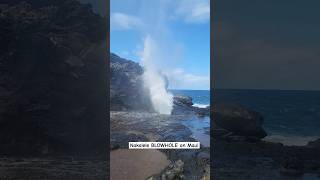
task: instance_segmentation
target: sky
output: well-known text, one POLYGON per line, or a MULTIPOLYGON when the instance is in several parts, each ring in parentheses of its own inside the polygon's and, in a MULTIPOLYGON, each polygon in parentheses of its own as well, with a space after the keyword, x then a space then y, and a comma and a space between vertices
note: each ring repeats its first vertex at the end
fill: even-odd
POLYGON ((151 36, 157 47, 159 53, 151 55, 157 59, 156 66, 162 73, 166 74, 169 80, 169 89, 210 89, 210 7, 209 0, 129 0, 110 0, 110 51, 122 57, 139 63, 141 59, 141 53, 144 47, 144 41, 147 36, 151 36))
POLYGON ((320 1, 316 0, 301 1, 301 0, 240 0, 215 0, 214 7, 214 54, 216 82, 216 88, 239 89, 272 89, 295 90, 320 90, 320 25, 319 21, 320 17, 320 1))

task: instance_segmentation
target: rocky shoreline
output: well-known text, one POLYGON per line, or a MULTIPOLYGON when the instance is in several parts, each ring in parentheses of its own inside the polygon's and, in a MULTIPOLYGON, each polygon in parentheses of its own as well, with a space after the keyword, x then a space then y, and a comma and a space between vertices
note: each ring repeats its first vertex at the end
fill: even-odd
POLYGON ((320 172, 320 161, 319 140, 312 142, 304 146, 288 146, 275 142, 269 142, 264 140, 267 134, 263 128, 263 117, 258 113, 247 109, 239 105, 231 104, 233 105, 218 104, 212 112, 213 116, 213 125, 211 128, 212 133, 211 136, 214 147, 213 152, 214 159, 213 164, 213 177, 217 179, 290 179, 318 179, 320 172))
POLYGON ((312 142, 305 146, 286 146, 280 143, 268 142, 262 139, 268 135, 262 128, 263 122, 263 117, 256 112, 251 111, 243 107, 234 105, 220 105, 212 112, 214 117, 213 124, 211 128, 212 133, 211 140, 213 143, 213 169, 211 169, 214 178, 223 180, 240 179, 287 179, 317 179, 320 175, 320 151, 319 140, 312 142))
MULTIPOLYGON (((192 132, 180 122, 189 115, 162 115, 154 113, 138 112, 111 112, 111 129, 111 150, 122 149, 128 149, 128 142, 131 141, 197 141, 191 137, 192 132)), ((198 150, 161 150, 171 162, 163 171, 148 178, 151 179, 161 179, 164 175, 168 179, 180 178, 181 179, 200 179, 205 175, 210 164, 210 147, 203 147, 198 150)))
MULTIPOLYGON (((114 89, 111 98, 120 99, 116 97, 123 98, 117 103, 111 105, 115 107, 111 113, 110 130, 111 128, 111 150, 122 149, 128 149, 128 141, 196 141, 192 136, 192 131, 186 126, 182 122, 192 116, 204 117, 211 116, 211 127, 206 132, 211 138, 211 150, 213 154, 212 160, 213 166, 210 171, 210 148, 202 146, 200 150, 161 150, 167 157, 171 163, 159 173, 147 178, 150 180, 155 179, 208 179, 210 172, 214 179, 223 180, 228 180, 241 179, 245 180, 268 179, 293 179, 298 178, 302 179, 319 178, 320 172, 320 152, 319 141, 312 142, 305 146, 286 146, 279 143, 267 142, 263 140, 268 134, 263 128, 263 117, 260 113, 252 111, 240 105, 230 104, 217 104, 213 107, 202 108, 194 107, 191 97, 181 96, 174 97, 174 107, 171 115, 160 115, 155 113, 151 110, 147 110, 144 106, 149 106, 147 99, 149 94, 141 89, 135 88, 136 93, 136 102, 145 102, 138 108, 130 108, 130 106, 121 107, 122 104, 126 104, 127 98, 134 92, 130 91, 123 91, 117 93, 117 86, 112 86, 114 89)), ((135 87, 135 85, 141 83, 141 67, 131 61, 112 55, 114 59, 110 62, 117 64, 111 67, 118 67, 112 70, 114 76, 112 79, 116 82, 125 82, 124 87, 135 87), (128 72, 127 67, 136 67, 128 72)))
MULTIPOLYGON (((211 137, 213 156, 213 167, 211 170, 213 178, 225 180, 238 179, 290 179, 299 178, 304 179, 312 177, 317 178, 320 174, 320 151, 319 140, 310 143, 306 146, 286 146, 279 143, 275 143, 263 141, 261 135, 254 138, 251 133, 248 137, 247 133, 239 135, 238 131, 234 132, 221 128, 211 127, 212 132, 211 137)), ((191 137, 191 131, 180 122, 190 115, 160 115, 155 113, 137 112, 115 111, 111 113, 111 149, 128 149, 128 141, 197 141, 191 137)), ((161 150, 171 162, 167 167, 160 172, 147 179, 197 179, 205 178, 210 172, 210 148, 202 146, 200 150, 161 150)), ((238 121, 245 121, 243 120, 252 116, 238 116, 238 121)), ((244 111, 240 107, 236 110, 244 111)), ((223 114, 222 118, 229 118, 223 114)), ((250 120, 255 121, 255 119, 250 120)))

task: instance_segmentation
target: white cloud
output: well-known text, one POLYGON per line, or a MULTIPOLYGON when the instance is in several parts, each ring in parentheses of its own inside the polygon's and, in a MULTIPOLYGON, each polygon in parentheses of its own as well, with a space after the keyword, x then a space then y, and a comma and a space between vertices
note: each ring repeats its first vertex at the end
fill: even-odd
POLYGON ((176 15, 182 17, 186 23, 205 23, 209 21, 210 19, 210 4, 209 0, 181 0, 177 5, 176 12, 175 10, 176 15))
POLYGON ((134 16, 122 13, 116 12, 115 13, 111 13, 110 23, 111 25, 111 29, 114 30, 125 30, 138 29, 142 27, 143 25, 142 21, 138 18, 134 16))
POLYGON ((207 76, 201 75, 197 75, 186 72, 182 69, 181 68, 177 68, 170 71, 164 72, 168 78, 169 82, 169 88, 174 89, 195 89, 193 90, 209 89, 210 87, 210 77, 208 74, 207 76))

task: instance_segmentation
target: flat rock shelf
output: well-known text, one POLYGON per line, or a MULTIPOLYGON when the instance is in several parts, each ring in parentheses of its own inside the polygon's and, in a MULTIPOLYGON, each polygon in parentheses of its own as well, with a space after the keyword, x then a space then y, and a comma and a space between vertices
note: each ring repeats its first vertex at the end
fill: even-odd
POLYGON ((201 148, 192 150, 188 149, 170 150, 128 150, 128 142, 141 141, 150 141, 167 142, 171 141, 186 142, 194 142, 199 140, 194 139, 192 131, 188 127, 184 125, 184 121, 190 119, 190 115, 163 115, 155 113, 120 111, 112 111, 110 124, 111 134, 111 162, 110 171, 111 177, 123 177, 122 179, 159 179, 164 178, 169 179, 173 177, 179 179, 201 179, 209 174, 210 151, 209 147, 201 146, 201 148))
POLYGON ((157 150, 136 150, 121 149, 117 150, 111 151, 110 156, 110 179, 113 180, 121 179, 132 180, 145 179, 150 176, 154 174, 159 173, 167 167, 170 163, 165 154, 157 150))

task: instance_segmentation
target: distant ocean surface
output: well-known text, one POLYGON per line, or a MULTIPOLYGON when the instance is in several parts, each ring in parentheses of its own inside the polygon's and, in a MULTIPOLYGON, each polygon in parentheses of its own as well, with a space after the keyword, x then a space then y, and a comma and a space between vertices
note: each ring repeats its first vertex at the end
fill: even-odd
POLYGON ((210 91, 208 90, 169 90, 175 95, 181 95, 188 96, 192 97, 194 105, 194 106, 201 107, 206 107, 210 105, 210 91))
MULTIPOLYGON (((215 101, 226 103, 239 104, 247 108, 261 113, 264 118, 264 129, 267 131, 268 135, 265 140, 276 142, 280 142, 289 145, 304 145, 308 142, 320 138, 320 91, 301 91, 279 90, 217 90, 215 101)), ((192 97, 194 106, 205 107, 210 105, 210 90, 169 90, 175 95, 184 95, 192 97)))
POLYGON ((304 145, 309 141, 314 140, 320 137, 320 91, 300 91, 278 90, 216 90, 216 101, 219 102, 240 104, 248 108, 261 113, 264 118, 264 127, 268 134, 267 140, 279 142, 289 145, 304 145))

